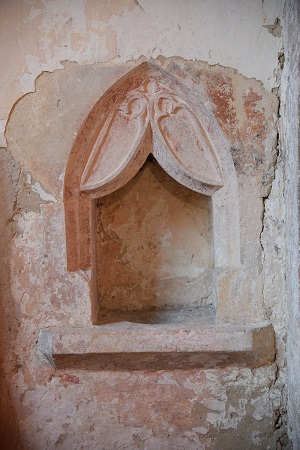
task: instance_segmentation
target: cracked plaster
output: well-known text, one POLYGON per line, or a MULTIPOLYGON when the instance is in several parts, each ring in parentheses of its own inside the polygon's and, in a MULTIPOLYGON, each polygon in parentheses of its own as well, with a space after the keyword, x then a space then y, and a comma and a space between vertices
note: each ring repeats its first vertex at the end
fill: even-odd
MULTIPOLYGON (((244 41, 230 57, 220 44, 220 34, 226 47, 236 38, 230 32, 226 39, 217 19, 209 36, 219 53, 212 52, 200 31, 195 34, 193 18, 188 14, 167 26, 165 20, 152 20, 160 7, 156 2, 126 2, 114 16, 103 7, 100 18, 92 2, 86 2, 96 22, 89 22, 89 33, 82 32, 82 19, 70 21, 69 38, 74 50, 64 47, 65 31, 59 36, 59 27, 53 41, 53 27, 69 21, 65 2, 49 2, 46 9, 42 2, 24 1, 24 15, 29 15, 33 28, 40 22, 44 36, 37 50, 25 48, 26 59, 12 64, 14 72, 6 87, 8 95, 1 124, 4 129, 8 113, 17 99, 30 90, 42 70, 51 71, 61 67, 61 60, 76 60, 87 67, 71 63, 63 63, 64 70, 42 75, 37 81, 37 93, 24 96, 14 108, 7 129, 8 151, 2 149, 2 183, 4 187, 2 224, 6 240, 13 239, 13 246, 0 247, 6 263, 1 267, 2 288, 7 302, 1 305, 2 329, 0 339, 6 365, 2 377, 1 387, 11 425, 5 432, 8 439, 18 448, 55 448, 68 449, 80 445, 88 449, 133 448, 225 448, 287 448, 285 404, 286 389, 285 356, 286 337, 284 308, 287 243, 283 230, 287 210, 284 200, 284 153, 277 154, 277 132, 274 127, 277 117, 277 98, 270 94, 273 127, 264 139, 270 156, 264 175, 259 169, 259 145, 250 139, 246 128, 240 127, 236 137, 234 115, 226 122, 221 103, 230 113, 231 109, 222 96, 222 79, 237 78, 248 87, 248 99, 264 112, 267 93, 258 81, 245 79, 230 69, 199 63, 203 74, 223 73, 217 91, 204 82, 198 93, 216 115, 227 138, 233 143, 232 151, 241 186, 252 172, 252 186, 264 200, 258 207, 264 226, 258 221, 256 235, 261 233, 263 262, 259 267, 263 293, 263 314, 271 320, 277 335, 277 359, 274 365, 253 370, 243 369, 230 369, 132 373, 72 371, 61 371, 35 363, 36 332, 39 328, 63 323, 77 325, 88 324, 90 319, 89 292, 89 271, 67 274, 63 262, 64 256, 63 208, 61 198, 64 169, 75 134, 96 98, 136 62, 132 61, 124 67, 121 62, 142 56, 173 55, 206 60, 210 63, 233 67, 245 75, 262 81, 266 90, 279 86, 277 54, 281 48, 281 38, 272 36, 264 26, 271 26, 281 14, 282 2, 256 2, 245 36, 253 36, 263 62, 259 64, 254 54, 248 52, 250 58, 242 58, 239 48, 247 53, 244 41), (188 54, 173 37, 175 28, 183 28, 193 43, 188 54), (22 111, 31 107, 29 130, 22 122, 22 111), (127 30, 137 18, 143 26, 132 34, 127 30), (52 174, 40 172, 40 157, 51 168, 52 174), (103 49, 103 40, 110 31, 111 47, 103 49), (117 64, 92 65, 88 64, 113 59, 117 64), (69 85, 61 99, 64 80, 69 74, 69 85), (140 32, 144 36, 138 49, 135 43, 140 32), (248 160, 254 147, 258 152, 253 160, 248 160), (154 36, 160 35, 158 44, 153 48, 154 36), (96 78, 101 66, 101 87, 96 78), (11 276, 14 282, 11 293, 8 284, 11 276), (152 21, 152 26, 145 31, 147 19, 152 21), (248 140, 249 147, 242 148, 240 143, 248 140), (26 141, 26 133, 30 133, 32 142, 26 141), (91 49, 94 38, 99 46, 91 49), (259 95, 265 96, 260 106, 259 95), (68 128, 63 124, 68 116, 68 128), (123 38, 127 31, 128 43, 123 38), (265 44, 259 47, 260 38, 265 44), (44 405, 55 405, 54 409, 44 405)), ((172 61, 159 58, 160 63, 174 70, 181 78, 190 63, 179 58, 172 61)), ((192 69, 186 82, 191 89, 195 84, 192 69)), ((77 17, 82 17, 82 2, 75 2, 77 17)), ((238 4, 232 2, 233 18, 238 12, 238 4)), ((242 113, 236 101, 235 106, 241 125, 242 113)), ((245 205, 251 202, 251 195, 244 198, 245 205)), ((164 13, 172 23, 172 12, 164 13)), ((188 12, 194 2, 189 2, 186 7, 188 12)), ((209 14, 216 15, 213 5, 209 14)))
MULTIPOLYGON (((63 371, 35 360, 37 330, 58 325, 84 326, 90 324, 90 308, 89 293, 90 271, 66 272, 62 192, 64 170, 76 132, 95 100, 120 76, 138 63, 83 66, 73 63, 65 63, 65 70, 45 73, 38 79, 36 92, 23 97, 15 107, 7 127, 8 151, 3 152, 18 168, 18 176, 13 185, 14 209, 7 212, 14 232, 9 261, 12 280, 12 303, 18 308, 17 319, 23 325, 14 327, 15 337, 12 347, 3 343, 11 380, 8 389, 12 406, 17 404, 18 438, 19 448, 51 447, 66 449, 81 445, 85 448, 105 449, 116 448, 218 448, 222 444, 224 448, 274 448, 277 442, 286 443, 285 404, 283 397, 285 380, 284 359, 285 326, 280 293, 281 278, 271 280, 269 292, 266 287, 278 255, 271 253, 262 268, 259 238, 262 226, 261 219, 264 212, 272 223, 277 212, 276 199, 280 192, 280 172, 274 172, 277 141, 276 125, 278 105, 277 96, 265 91, 259 82, 242 77, 233 70, 201 63, 193 63, 180 59, 159 59, 155 62, 172 72, 190 88, 196 89, 200 97, 213 112, 232 147, 239 182, 243 227, 251 216, 253 245, 242 241, 242 258, 252 263, 245 267, 242 304, 236 308, 238 319, 246 322, 266 318, 267 306, 271 312, 270 317, 277 334, 277 359, 275 364, 254 370, 233 368, 209 370, 138 372, 119 372, 63 371), (257 221, 253 213, 253 193, 257 196, 257 221), (261 310, 259 296, 264 284, 264 306, 261 310), (278 289, 277 303, 273 301, 272 293, 278 289), (252 285, 247 282, 246 273, 251 274, 252 285), (274 208, 267 209, 274 199, 274 208), (35 189, 40 184, 42 191, 35 189)), ((264 248, 273 238, 265 224, 263 235, 264 248)), ((281 226, 273 232, 281 236, 281 226)), ((280 277, 284 274, 281 266, 280 277)))
POLYGON ((0 5, 0 24, 1 42, 5 43, 0 49, 5 64, 2 68, 1 77, 2 84, 0 108, 0 145, 6 146, 4 131, 8 116, 15 102, 24 94, 34 90, 35 80, 44 71, 54 71, 63 67, 62 62, 67 60, 85 64, 113 61, 119 63, 138 59, 143 56, 150 58, 180 56, 186 59, 207 61, 211 65, 217 64, 233 67, 245 76, 261 80, 268 91, 276 86, 277 56, 281 49, 281 39, 269 33, 270 27, 282 18, 283 1, 279 0, 256 0, 249 2, 245 0, 231 0, 229 8, 226 3, 215 0, 209 2, 192 0, 161 1, 157 0, 145 1, 124 0, 116 2, 114 8, 105 1, 86 0, 73 0, 71 9, 69 1, 18 0, 14 2, 3 0, 0 5))

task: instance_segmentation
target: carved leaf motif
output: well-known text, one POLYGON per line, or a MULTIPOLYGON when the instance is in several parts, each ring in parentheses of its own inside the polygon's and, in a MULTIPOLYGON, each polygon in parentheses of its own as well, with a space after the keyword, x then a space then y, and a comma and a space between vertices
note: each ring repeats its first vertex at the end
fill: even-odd
POLYGON ((222 172, 212 145, 206 132, 194 113, 184 102, 174 96, 160 97, 154 106, 155 116, 154 124, 156 122, 161 135, 165 143, 174 156, 182 171, 191 177, 208 185, 221 187, 223 185, 222 178, 222 172))
MULTIPOLYGON (((148 79, 136 89, 130 93, 126 99, 112 110, 99 133, 94 144, 81 179, 81 191, 92 191, 114 181, 130 163, 133 158, 139 154, 139 145, 146 131, 151 116, 151 126, 156 129, 165 145, 166 152, 170 151, 173 156, 177 170, 181 171, 190 178, 215 188, 223 186, 221 169, 215 151, 206 131, 192 109, 181 99, 174 94, 170 89, 154 80, 148 79)), ((169 159, 166 153, 164 158, 169 159)))
POLYGON ((135 155, 149 122, 147 99, 138 93, 129 97, 121 104, 115 107, 106 120, 96 140, 82 176, 81 185, 81 190, 86 191, 94 190, 110 182, 120 174, 135 155))

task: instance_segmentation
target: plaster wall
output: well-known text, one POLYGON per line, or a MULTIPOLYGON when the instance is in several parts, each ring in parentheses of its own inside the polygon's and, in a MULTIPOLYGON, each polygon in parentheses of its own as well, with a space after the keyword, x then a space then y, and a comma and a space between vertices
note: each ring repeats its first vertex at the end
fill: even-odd
POLYGON ((6 71, 3 75, 2 127, 9 118, 3 143, 1 165, 2 238, 0 248, 4 263, 1 267, 1 413, 3 417, 1 435, 4 448, 71 448, 108 449, 123 448, 166 449, 287 448, 285 347, 286 333, 285 313, 288 235, 283 217, 287 217, 284 149, 279 153, 277 134, 278 104, 282 58, 278 58, 282 48, 281 28, 283 1, 230 1, 194 2, 119 1, 114 8, 106 2, 25 1, 21 2, 3 2, 1 15, 11 48, 0 49, 7 57, 6 71), (245 323, 268 320, 273 324, 276 334, 277 357, 274 364, 253 370, 238 367, 204 370, 158 371, 108 371, 58 370, 39 361, 35 355, 38 331, 49 326, 90 325, 90 271, 66 272, 65 239, 62 194, 64 171, 72 145, 80 126, 93 104, 110 85, 143 59, 158 57, 154 62, 175 74, 189 88, 195 90, 215 116, 230 146, 237 173, 240 192, 241 229, 248 231, 241 234, 243 270, 223 282, 232 285, 232 305, 222 316, 245 323))
POLYGON ((199 2, 195 0, 184 1, 134 0, 119 0, 110 4, 106 1, 86 0, 49 0, 2 0, 0 7, 0 29, 2 46, 1 50, 3 61, 1 77, 2 90, 0 110, 0 145, 5 146, 4 131, 8 116, 13 105, 22 95, 34 90, 35 79, 43 71, 52 71, 63 67, 62 61, 75 61, 82 64, 113 61, 117 63, 137 59, 143 55, 148 58, 180 56, 188 60, 200 59, 209 63, 232 67, 249 78, 254 77, 262 81, 268 90, 277 85, 276 77, 278 53, 281 49, 280 32, 280 24, 276 26, 276 20, 281 18, 284 1, 279 0, 251 1, 230 0, 222 2, 216 0, 199 2))

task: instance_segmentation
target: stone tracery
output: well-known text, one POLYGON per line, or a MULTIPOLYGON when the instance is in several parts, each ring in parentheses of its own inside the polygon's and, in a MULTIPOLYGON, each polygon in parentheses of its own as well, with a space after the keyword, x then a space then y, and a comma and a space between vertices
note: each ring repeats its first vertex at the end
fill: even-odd
MULTIPOLYGON (((206 186, 206 189, 218 189, 223 185, 222 181, 221 170, 216 153, 202 125, 191 108, 170 89, 150 78, 142 83, 138 88, 132 90, 121 103, 116 104, 108 116, 100 131, 92 150, 82 176, 81 185, 81 191, 91 191, 99 188, 117 177, 139 150, 139 145, 144 136, 147 127, 151 126, 151 131, 156 133, 165 145, 164 152, 171 152, 182 172, 184 172, 190 177, 206 186)), ((159 153, 154 146, 147 151, 153 153, 159 162, 159 153)))
MULTIPOLYGON (((218 230, 218 222, 224 222, 224 213, 230 229, 238 228, 236 203, 237 199, 235 176, 231 156, 212 115, 198 99, 175 79, 151 64, 143 63, 114 85, 97 103, 87 118, 72 150, 66 172, 64 197, 67 237, 68 269, 72 270, 91 267, 92 204, 92 200, 109 194, 120 188, 133 178, 151 153, 166 172, 182 185, 202 194, 212 196, 219 191, 223 191, 214 204, 223 203, 226 197, 228 207, 219 211, 214 218, 215 226, 218 230)), ((223 240, 217 247, 224 249, 216 253, 227 260, 230 245, 223 240)), ((233 252, 238 256, 238 245, 233 252)))

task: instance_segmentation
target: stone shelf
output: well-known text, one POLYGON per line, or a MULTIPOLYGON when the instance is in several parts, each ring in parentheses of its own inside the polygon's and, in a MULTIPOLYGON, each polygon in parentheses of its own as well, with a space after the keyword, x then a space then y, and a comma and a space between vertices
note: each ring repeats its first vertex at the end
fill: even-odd
POLYGON ((58 369, 118 370, 152 370, 207 368, 211 368, 229 365, 235 365, 252 368, 272 363, 275 357, 275 343, 273 327, 267 324, 249 326, 223 325, 218 324, 195 326, 168 324, 140 324, 125 322, 80 328, 48 329, 41 330, 38 343, 38 351, 39 359, 45 362, 50 362, 58 369))

